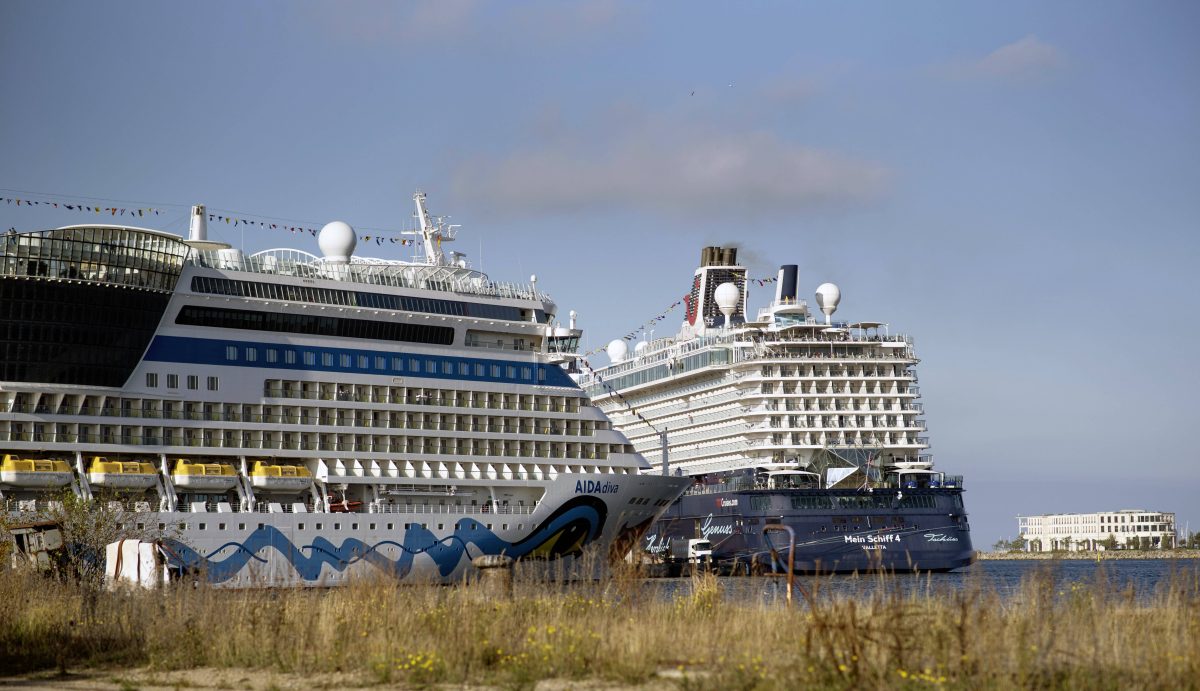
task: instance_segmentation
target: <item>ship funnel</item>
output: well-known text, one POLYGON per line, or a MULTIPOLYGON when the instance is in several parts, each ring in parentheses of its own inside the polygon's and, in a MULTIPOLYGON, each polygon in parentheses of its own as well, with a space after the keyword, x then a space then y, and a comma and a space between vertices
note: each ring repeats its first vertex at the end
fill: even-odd
POLYGON ((777 302, 795 302, 797 297, 797 287, 798 265, 782 265, 778 277, 777 302))
POLYGON ((207 242, 207 217, 205 205, 200 204, 192 206, 189 233, 189 240, 196 242, 207 242))

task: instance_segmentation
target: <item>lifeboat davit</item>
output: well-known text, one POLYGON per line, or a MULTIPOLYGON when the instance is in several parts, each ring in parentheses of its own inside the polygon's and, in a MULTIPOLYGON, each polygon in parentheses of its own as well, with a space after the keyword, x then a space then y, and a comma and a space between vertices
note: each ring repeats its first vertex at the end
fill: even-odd
POLYGON ((146 489, 156 485, 157 473, 154 465, 148 462, 132 461, 110 461, 103 457, 94 457, 88 467, 88 483, 95 486, 119 489, 146 489))
POLYGON ((255 461, 252 467, 250 480, 253 488, 275 493, 297 493, 312 487, 313 478, 309 470, 303 466, 280 464, 273 464, 262 461, 255 461))
POLYGON ((73 477, 69 464, 64 460, 40 459, 21 459, 13 455, 5 455, 0 463, 0 483, 12 487, 44 489, 62 487, 70 483, 73 477))
POLYGON ((189 490, 209 492, 224 492, 235 487, 237 480, 236 472, 232 465, 224 463, 206 463, 192 462, 185 459, 180 459, 176 462, 172 475, 172 481, 176 487, 189 490))

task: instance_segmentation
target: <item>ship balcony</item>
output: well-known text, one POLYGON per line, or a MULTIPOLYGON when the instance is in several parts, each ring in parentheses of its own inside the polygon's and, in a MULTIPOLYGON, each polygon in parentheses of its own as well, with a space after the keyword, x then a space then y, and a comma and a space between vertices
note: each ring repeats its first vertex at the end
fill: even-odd
POLYGON ((910 476, 898 477, 894 474, 890 474, 882 483, 882 487, 902 489, 948 489, 957 490, 963 488, 963 475, 945 475, 941 473, 932 473, 918 477, 910 476))

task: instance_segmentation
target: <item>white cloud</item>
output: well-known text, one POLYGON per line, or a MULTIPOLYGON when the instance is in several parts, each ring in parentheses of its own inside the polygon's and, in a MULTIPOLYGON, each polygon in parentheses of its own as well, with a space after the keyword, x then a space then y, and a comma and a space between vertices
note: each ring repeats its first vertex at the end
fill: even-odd
POLYGON ((567 212, 606 208, 630 208, 679 216, 777 216, 818 207, 854 206, 873 202, 885 191, 889 175, 881 165, 790 141, 768 130, 754 129, 721 131, 713 127, 654 120, 637 113, 627 114, 619 128, 606 132, 599 128, 556 129, 559 134, 503 156, 478 158, 462 163, 455 178, 459 191, 504 213, 567 212))
POLYGON ((1064 63, 1063 55, 1058 48, 1039 39, 1033 35, 1029 35, 1019 40, 996 49, 981 59, 952 65, 948 67, 949 75, 960 78, 993 78, 1024 79, 1045 77, 1059 69, 1064 63))

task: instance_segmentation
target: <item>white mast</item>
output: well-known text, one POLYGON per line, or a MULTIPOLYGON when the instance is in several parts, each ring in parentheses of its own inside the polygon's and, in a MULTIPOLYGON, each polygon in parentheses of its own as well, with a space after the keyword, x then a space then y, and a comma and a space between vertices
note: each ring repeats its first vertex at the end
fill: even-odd
POLYGON ((448 263, 441 249, 441 243, 455 240, 455 230, 458 226, 445 224, 445 217, 431 217, 428 213, 425 206, 426 195, 418 190, 413 197, 416 207, 416 213, 420 226, 419 231, 403 233, 414 235, 420 235, 423 242, 426 263, 430 265, 442 266, 448 263))

